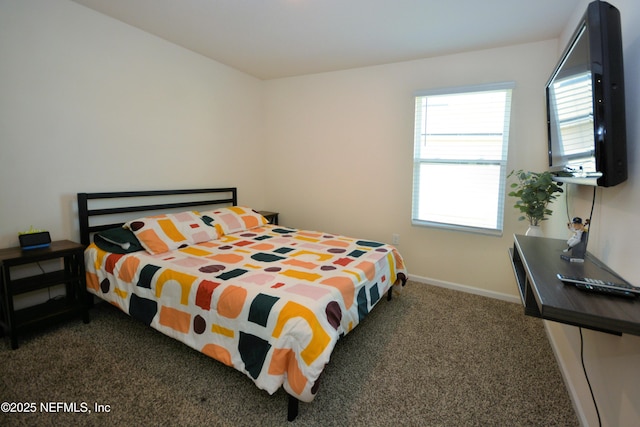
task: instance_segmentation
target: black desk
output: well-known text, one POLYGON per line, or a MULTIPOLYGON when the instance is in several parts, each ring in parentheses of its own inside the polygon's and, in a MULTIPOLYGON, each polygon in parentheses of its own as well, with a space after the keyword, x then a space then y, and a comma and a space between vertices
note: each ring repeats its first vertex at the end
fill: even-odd
POLYGON ((619 282, 625 282, 596 258, 588 253, 584 263, 573 263, 561 259, 562 250, 566 248, 566 240, 514 235, 514 248, 509 250, 514 272, 526 314, 544 319, 620 335, 624 333, 640 335, 640 299, 628 299, 582 291, 574 286, 564 284, 556 277, 556 273, 619 282))

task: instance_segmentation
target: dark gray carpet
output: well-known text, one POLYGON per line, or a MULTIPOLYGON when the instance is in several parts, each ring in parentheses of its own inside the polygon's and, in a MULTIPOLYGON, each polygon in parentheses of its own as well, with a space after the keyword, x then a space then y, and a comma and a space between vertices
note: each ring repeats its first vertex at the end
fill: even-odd
POLYGON ((116 425, 217 426, 317 426, 395 426, 575 426, 579 425, 540 320, 524 316, 521 305, 411 282, 391 302, 383 300, 355 330, 339 342, 323 376, 319 393, 313 403, 301 403, 299 417, 291 424, 286 421, 287 396, 282 390, 271 396, 260 390, 245 376, 141 324, 109 305, 99 304, 91 310, 92 321, 87 326, 80 321, 71 321, 21 338, 19 349, 12 351, 6 338, 0 344, 0 401, 37 403, 37 414, 0 413, 0 426, 116 425), (91 413, 73 412, 43 413, 39 405, 45 402, 75 403, 80 411, 86 403, 91 413), (111 407, 108 413, 93 413, 95 403, 111 407))

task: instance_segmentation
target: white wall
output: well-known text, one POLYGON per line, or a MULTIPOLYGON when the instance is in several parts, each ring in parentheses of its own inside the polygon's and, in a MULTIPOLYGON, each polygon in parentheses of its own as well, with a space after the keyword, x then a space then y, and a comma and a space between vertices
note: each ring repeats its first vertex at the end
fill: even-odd
MULTIPOLYGON (((577 22, 589 2, 585 0, 560 40, 550 41, 381 66, 276 80, 266 82, 267 155, 269 166, 267 193, 269 208, 281 211, 281 223, 373 238, 390 242, 392 233, 400 233, 400 249, 413 276, 429 282, 517 300, 515 282, 506 251, 512 244, 512 234, 525 232, 526 224, 517 221, 517 211, 507 208, 505 215, 505 230, 502 238, 415 227, 410 224, 413 135, 413 92, 417 90, 511 80, 515 81, 509 161, 509 169, 543 170, 547 168, 544 86, 577 22)), ((640 5, 632 0, 611 1, 621 10, 625 56, 630 179, 616 188, 599 190, 589 250, 637 286, 640 230, 635 224, 640 212, 640 192, 636 189, 640 180, 640 153, 636 146, 640 131, 638 119, 640 89, 636 76, 640 75, 640 5)), ((604 426, 631 426, 640 424, 640 337, 625 335, 621 337, 585 330, 585 361, 604 426)), ((580 362, 579 329, 552 322, 544 322, 583 426, 597 425, 596 414, 580 362)), ((543 226, 547 236, 568 239, 565 211, 566 200, 562 199, 551 206, 555 213, 543 226)), ((593 189, 570 186, 569 204, 575 216, 587 216, 593 189)))
POLYGON ((263 129, 262 82, 252 77, 66 0, 1 0, 0 10, 0 248, 18 245, 17 233, 31 226, 48 229, 54 239, 79 239, 75 202, 77 192, 237 186, 241 203, 262 208, 264 203, 262 173, 263 129))
MULTIPOLYGON (((413 92, 417 90, 515 80, 509 168, 541 170, 546 166, 543 86, 584 7, 568 25, 563 39, 395 64, 263 82, 66 0, 0 0, 0 247, 17 245, 17 232, 31 226, 50 229, 53 238, 78 239, 75 208, 75 192, 238 185, 241 203, 281 212, 281 223, 389 241, 392 233, 400 234, 400 248, 414 277, 516 299, 516 287, 506 251, 512 244, 512 233, 524 233, 527 224, 517 221, 517 211, 506 209, 504 235, 500 238, 415 227, 410 224, 413 132, 413 92)), ((599 193, 589 249, 634 284, 639 274, 636 218, 640 210, 638 134, 640 55, 640 7, 635 0, 610 0, 622 11, 625 47, 630 181, 599 193)), ((585 330, 585 359, 605 426, 634 425, 640 418, 639 360, 640 337, 617 337, 585 330)), ((580 364, 577 329, 548 321, 546 326, 584 424, 594 425, 596 420, 580 364)), ((590 190, 574 189, 570 203, 579 215, 589 205, 590 190)), ((567 238, 563 214, 544 224, 548 236, 567 238)), ((564 210, 562 201, 555 210, 564 210)))
MULTIPOLYGON (((619 274, 636 286, 640 286, 640 245, 640 227, 636 226, 640 218, 640 151, 637 144, 640 139, 640 83, 638 78, 640 72, 640 4, 636 0, 609 0, 621 13, 624 50, 627 133, 629 177, 626 182, 611 188, 598 188, 594 210, 588 250, 619 274)), ((640 426, 640 337, 628 335, 618 336, 584 330, 584 354, 585 364, 604 426, 640 426)), ((597 415, 590 395, 580 359, 580 340, 578 328, 546 321, 547 330, 576 403, 585 425, 597 425, 597 415)), ((560 211, 564 211, 564 203, 568 202, 571 216, 588 217, 594 188, 571 185, 568 189, 570 194, 567 200, 562 201, 560 211)), ((568 23, 559 45, 564 48, 589 2, 584 0, 572 21, 568 23)), ((547 230, 553 230, 552 237, 567 238, 565 215, 553 217, 547 230)))
POLYGON ((304 228, 318 229, 390 242, 393 232, 400 235, 400 249, 412 275, 432 282, 461 285, 515 299, 517 294, 507 253, 514 233, 525 233, 526 223, 517 221, 516 209, 506 209, 503 238, 411 226, 412 165, 414 118, 414 92, 418 90, 507 81, 515 81, 510 135, 509 168, 542 169, 546 166, 544 85, 556 60, 557 40, 515 46, 353 70, 266 81, 266 97, 267 155, 269 167, 267 193, 269 208, 281 212, 281 223, 304 228))

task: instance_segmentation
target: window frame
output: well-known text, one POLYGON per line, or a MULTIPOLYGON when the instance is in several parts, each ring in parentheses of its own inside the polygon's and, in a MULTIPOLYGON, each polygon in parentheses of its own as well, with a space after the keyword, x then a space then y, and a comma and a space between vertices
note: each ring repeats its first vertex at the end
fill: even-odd
MULTIPOLYGON (((514 82, 503 82, 481 85, 475 85, 419 91, 414 93, 414 143, 412 193, 412 225, 468 232, 496 236, 502 236, 504 227, 504 208, 506 196, 506 183, 509 140, 509 134, 513 97, 514 82), (507 97, 504 110, 501 155, 499 159, 491 160, 478 158, 470 159, 428 159, 420 156, 422 137, 427 134, 422 132, 424 123, 419 118, 418 102, 422 99, 435 96, 450 95, 472 94, 482 92, 495 92, 504 91, 507 97), (426 164, 439 165, 495 165, 499 167, 497 211, 496 212, 496 228, 470 225, 457 222, 450 216, 450 220, 446 222, 435 221, 419 218, 420 184, 421 167, 426 164)), ((491 181, 495 185, 495 178, 491 181)))

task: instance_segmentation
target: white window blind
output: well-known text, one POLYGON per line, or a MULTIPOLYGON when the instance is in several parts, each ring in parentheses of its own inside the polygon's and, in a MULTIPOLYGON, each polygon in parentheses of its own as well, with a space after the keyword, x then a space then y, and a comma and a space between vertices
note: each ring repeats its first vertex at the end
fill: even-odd
POLYGON ((553 85, 551 93, 553 103, 557 106, 557 120, 560 130, 561 147, 564 151, 560 155, 569 159, 581 159, 593 155, 593 136, 594 126, 593 117, 592 94, 591 73, 587 72, 558 81, 553 85))
POLYGON ((412 224, 451 228, 462 230, 500 235, 502 233, 510 114, 513 83, 498 84, 418 93, 415 98, 415 126, 412 224))

